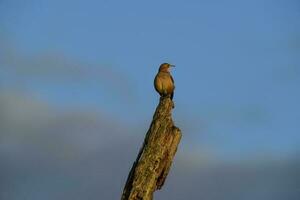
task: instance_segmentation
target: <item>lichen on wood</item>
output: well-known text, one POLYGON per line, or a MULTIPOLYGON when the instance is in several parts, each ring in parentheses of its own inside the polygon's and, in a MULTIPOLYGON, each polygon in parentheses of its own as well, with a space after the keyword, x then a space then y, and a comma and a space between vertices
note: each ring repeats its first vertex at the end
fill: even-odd
POLYGON ((175 127, 172 117, 172 110, 174 107, 173 101, 167 97, 161 97, 155 112, 149 129, 145 137, 144 142, 138 154, 136 161, 134 162, 127 179, 122 195, 121 200, 152 200, 155 190, 161 189, 165 181, 169 171, 179 143, 181 138, 181 132, 179 128, 175 127))

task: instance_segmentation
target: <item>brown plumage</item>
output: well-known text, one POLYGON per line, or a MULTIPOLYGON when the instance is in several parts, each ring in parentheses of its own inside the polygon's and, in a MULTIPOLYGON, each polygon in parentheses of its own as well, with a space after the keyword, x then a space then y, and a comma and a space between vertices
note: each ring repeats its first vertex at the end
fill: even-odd
POLYGON ((167 63, 164 63, 160 65, 159 70, 154 80, 154 86, 156 90, 160 95, 164 97, 169 96, 171 99, 172 101, 174 94, 174 90, 175 88, 174 81, 170 73, 170 68, 175 66, 167 63))

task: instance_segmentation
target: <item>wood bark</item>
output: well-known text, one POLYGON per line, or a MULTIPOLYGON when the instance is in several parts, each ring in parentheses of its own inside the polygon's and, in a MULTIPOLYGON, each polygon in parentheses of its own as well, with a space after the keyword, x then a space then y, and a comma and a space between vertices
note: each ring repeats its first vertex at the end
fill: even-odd
POLYGON ((179 143, 181 138, 181 132, 179 128, 175 127, 172 118, 172 110, 174 107, 173 101, 167 97, 161 97, 158 105, 154 114, 152 122, 148 131, 145 137, 144 142, 132 167, 128 176, 122 195, 121 200, 152 200, 155 190, 161 189, 165 181, 169 171, 179 143))

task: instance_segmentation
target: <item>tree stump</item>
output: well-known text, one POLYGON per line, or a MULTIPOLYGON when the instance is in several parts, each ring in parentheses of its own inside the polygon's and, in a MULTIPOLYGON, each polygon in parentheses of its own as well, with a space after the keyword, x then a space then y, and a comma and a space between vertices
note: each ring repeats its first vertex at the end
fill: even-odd
POLYGON ((174 107, 173 101, 167 97, 161 97, 158 105, 154 114, 152 122, 146 135, 142 146, 128 176, 123 192, 121 200, 152 200, 155 190, 161 189, 164 183, 169 171, 179 143, 181 138, 181 132, 179 128, 175 127, 172 118, 171 112, 174 107))

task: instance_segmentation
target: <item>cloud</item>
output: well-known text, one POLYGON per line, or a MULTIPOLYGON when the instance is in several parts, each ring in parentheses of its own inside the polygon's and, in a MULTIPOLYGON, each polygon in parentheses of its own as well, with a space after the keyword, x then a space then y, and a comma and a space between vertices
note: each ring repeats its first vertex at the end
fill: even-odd
POLYGON ((62 111, 42 100, 23 92, 15 92, 7 91, 0 94, 0 105, 2 109, 0 115, 1 134, 0 138, 0 159, 1 163, 0 170, 0 199, 22 199, 26 196, 31 199, 39 198, 48 199, 82 199, 87 196, 94 198, 99 194, 102 198, 109 199, 113 196, 119 196, 121 186, 130 166, 142 141, 142 135, 132 134, 133 130, 125 124, 98 111, 77 109, 67 110, 62 111), (113 187, 114 193, 111 193, 113 187), (111 179, 113 176, 116 180, 111 179))
MULTIPOLYGON (((92 110, 75 109, 64 111, 58 109, 26 93, 6 92, 0 94, 0 107, 6 109, 1 111, 0 168, 0 199, 16 200, 21 199, 71 199, 76 200, 87 199, 119 199, 130 168, 142 143, 145 132, 140 132, 113 118, 109 118, 103 113, 92 110)), ((214 155, 204 149, 188 149, 181 144, 164 188, 155 194, 155 199, 172 199, 177 200, 192 199, 223 200, 229 199, 233 200, 246 199, 280 200, 287 196, 292 200, 298 199, 299 193, 297 182, 299 176, 300 162, 295 158, 283 161, 271 161, 267 159, 259 162, 254 160, 244 163, 233 163, 217 162, 213 159, 214 155)))
POLYGON ((32 54, 26 53, 20 49, 11 41, 5 37, 0 35, 0 64, 2 73, 6 75, 7 78, 3 78, 3 82, 7 82, 21 86, 25 83, 33 83, 58 85, 61 87, 65 87, 70 83, 76 83, 80 85, 84 85, 88 87, 93 86, 100 89, 105 94, 117 96, 124 100, 133 100, 135 96, 134 95, 135 87, 130 77, 125 72, 108 65, 91 63, 84 61, 77 60, 67 56, 62 53, 54 52, 41 52, 37 54, 32 54))
POLYGON ((69 110, 62 110, 53 106, 42 100, 21 92, 2 91, 0 95, 0 107, 3 108, 0 116, 1 132, 1 144, 6 143, 9 139, 18 141, 20 145, 28 143, 29 144, 36 144, 53 142, 55 147, 61 141, 72 144, 78 144, 77 148, 91 148, 91 146, 95 145, 100 147, 109 144, 110 140, 120 139, 124 138, 126 134, 119 134, 123 131, 126 133, 130 128, 120 121, 99 111, 78 109, 74 108, 69 110))
POLYGON ((285 162, 275 161, 276 162, 265 161, 262 163, 257 162, 237 163, 232 163, 228 164, 222 163, 200 166, 197 168, 190 168, 186 166, 184 158, 182 160, 178 160, 174 166, 163 190, 158 192, 155 199, 172 199, 176 200, 191 199, 223 200, 230 199, 238 200, 241 199, 248 199, 269 200, 274 199, 279 200, 287 198, 293 200, 298 199, 300 194, 298 188, 299 173, 297 172, 300 168, 299 160, 289 160, 285 162))

